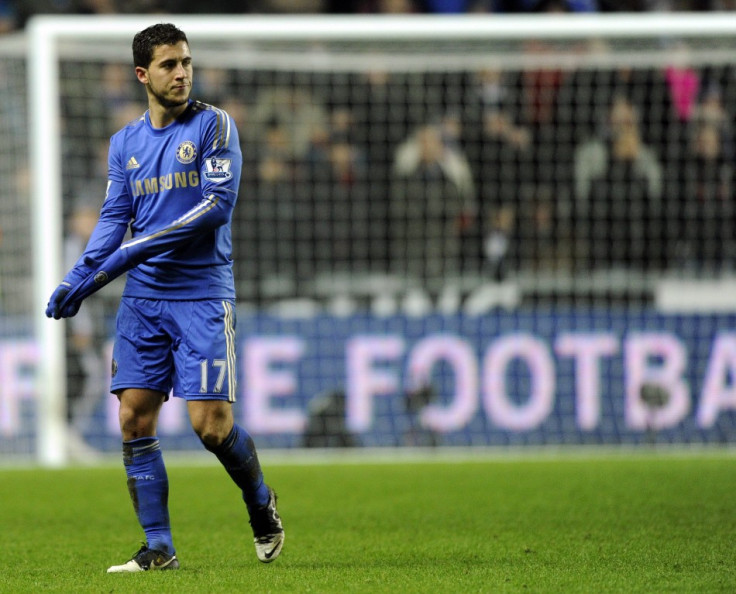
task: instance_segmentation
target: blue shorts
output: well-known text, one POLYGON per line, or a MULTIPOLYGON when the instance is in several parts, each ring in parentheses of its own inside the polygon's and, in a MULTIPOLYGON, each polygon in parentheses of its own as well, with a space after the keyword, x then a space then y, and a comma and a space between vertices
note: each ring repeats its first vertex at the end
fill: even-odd
POLYGON ((213 399, 234 402, 236 387, 235 336, 236 314, 233 300, 212 300, 172 301, 123 297, 117 314, 115 343, 113 353, 111 391, 115 392, 128 388, 144 388, 159 391, 168 396, 173 387, 173 395, 191 400, 213 399))

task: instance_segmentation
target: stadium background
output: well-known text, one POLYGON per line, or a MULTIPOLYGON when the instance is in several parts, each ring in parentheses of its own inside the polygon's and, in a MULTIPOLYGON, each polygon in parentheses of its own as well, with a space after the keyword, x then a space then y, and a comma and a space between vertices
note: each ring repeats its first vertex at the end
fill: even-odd
MULTIPOLYGON (((554 16, 570 35, 446 37, 440 30, 433 40, 395 33, 393 39, 192 39, 197 66, 193 96, 227 109, 239 125, 245 161, 240 200, 233 221, 235 270, 239 294, 239 416, 264 448, 617 444, 731 444, 736 360, 733 308, 733 107, 734 103, 733 36, 708 33, 708 25, 734 16, 719 13, 691 19, 689 32, 677 15, 651 14, 650 29, 635 36, 580 35, 580 15, 554 16)), ((27 33, 22 30, 0 37, 1 180, 0 319, 0 454, 9 461, 38 455, 40 393, 36 370, 43 352, 33 320, 34 180, 46 172, 31 160, 27 33)), ((61 216, 58 225, 69 244, 99 206, 104 192, 106 141, 115 130, 144 111, 143 97, 130 74, 128 40, 67 39, 60 43, 61 216)), ((119 451, 114 399, 105 392, 111 318, 120 285, 115 284, 84 306, 92 316, 76 327, 67 323, 67 344, 92 341, 68 361, 68 390, 89 393, 54 409, 60 417, 71 411, 69 439, 82 439, 73 456, 119 451)), ((160 430, 169 448, 197 449, 178 402, 166 406, 160 430)))

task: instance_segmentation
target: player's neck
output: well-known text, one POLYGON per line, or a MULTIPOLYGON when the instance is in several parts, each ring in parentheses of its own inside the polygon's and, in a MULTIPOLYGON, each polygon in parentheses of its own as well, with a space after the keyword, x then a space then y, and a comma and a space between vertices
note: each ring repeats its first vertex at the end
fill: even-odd
POLYGON ((167 126, 175 120, 185 111, 188 106, 188 103, 173 107, 166 107, 157 102, 149 102, 149 117, 151 125, 155 128, 162 128, 167 126))

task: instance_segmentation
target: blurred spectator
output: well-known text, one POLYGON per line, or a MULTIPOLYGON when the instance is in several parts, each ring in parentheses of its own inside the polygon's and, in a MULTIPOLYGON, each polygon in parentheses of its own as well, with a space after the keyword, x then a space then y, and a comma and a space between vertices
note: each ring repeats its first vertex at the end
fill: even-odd
POLYGON ((688 46, 682 40, 672 44, 668 49, 669 64, 663 69, 663 76, 666 86, 670 108, 668 127, 660 142, 662 150, 677 154, 682 152, 682 148, 688 141, 686 137, 688 127, 697 105, 703 82, 703 77, 699 69, 693 66, 690 59, 688 46))
POLYGON ((300 281, 308 282, 314 274, 314 221, 311 186, 305 177, 303 169, 295 159, 286 127, 275 118, 266 123, 261 141, 255 147, 255 180, 250 175, 244 178, 249 187, 243 195, 251 198, 240 201, 239 211, 247 226, 245 244, 252 248, 244 253, 247 264, 254 269, 252 277, 257 279, 258 300, 269 298, 263 291, 293 292, 300 281))
POLYGON ((459 14, 468 12, 471 3, 470 0, 425 0, 427 12, 439 14, 459 14))
POLYGON ((583 200, 590 194, 594 181, 602 177, 612 158, 617 156, 632 163, 642 178, 646 180, 648 193, 656 197, 661 196, 661 169, 654 153, 642 141, 641 126, 637 110, 626 97, 618 96, 613 99, 609 111, 607 126, 601 134, 578 147, 576 151, 575 168, 575 194, 578 200, 583 200))
POLYGON ((464 221, 475 216, 475 190, 467 158, 458 148, 448 145, 443 139, 441 125, 429 123, 416 130, 397 150, 393 166, 394 185, 391 195, 391 260, 396 272, 435 282, 445 277, 458 274, 461 268, 462 234, 464 221))
MULTIPOLYGON (((230 0, 210 0, 205 3, 195 0, 163 0, 163 4, 170 13, 228 14, 241 13, 264 14, 314 14, 328 12, 331 4, 331 0, 250 0, 246 2, 234 2, 230 0)), ((142 2, 145 0, 136 0, 142 2)))
POLYGON ((729 118, 722 103, 719 88, 710 88, 704 95, 700 105, 695 109, 686 151, 678 162, 672 177, 672 195, 677 197, 671 218, 677 221, 672 225, 675 266, 701 272, 715 273, 733 267, 736 253, 733 231, 736 215, 734 204, 734 141, 729 118))
POLYGON ((581 13, 589 13, 598 11, 598 5, 597 0, 522 0, 527 6, 529 11, 538 12, 558 12, 581 13))
POLYGON ((114 14, 119 12, 118 3, 114 0, 78 0, 79 3, 76 12, 80 14, 114 14))
POLYGON ((471 74, 466 91, 463 142, 477 188, 479 219, 476 231, 477 254, 483 258, 495 277, 500 278, 507 270, 509 257, 518 253, 517 236, 517 210, 521 196, 528 196, 534 184, 532 165, 532 132, 519 122, 518 95, 509 83, 507 75, 497 69, 485 69, 471 74))
MULTIPOLYGON (((537 137, 551 136, 558 110, 558 104, 559 90, 563 84, 566 72, 556 68, 525 69, 521 74, 521 99, 524 110, 523 118, 534 130, 537 137)), ((543 55, 554 52, 554 48, 544 42, 530 41, 525 44, 525 52, 534 55, 543 55)))
MULTIPOLYGON (((546 263, 557 259, 556 251, 568 250, 569 242, 561 223, 570 223, 572 215, 569 201, 556 199, 552 197, 569 195, 571 191, 572 166, 575 141, 571 137, 578 125, 575 112, 569 110, 573 95, 570 91, 575 71, 561 66, 555 58, 556 54, 573 52, 588 53, 591 44, 584 42, 562 46, 556 40, 531 40, 523 42, 523 54, 531 63, 540 58, 540 65, 522 68, 507 84, 514 95, 516 124, 530 135, 528 146, 516 154, 518 173, 524 183, 516 200, 517 208, 514 218, 517 228, 517 240, 511 244, 511 261, 517 260, 515 266, 523 265, 535 267, 542 262, 535 261, 536 256, 543 256, 546 263), (565 125, 565 117, 574 119, 573 125, 565 125)), ((560 3, 551 2, 538 5, 540 12, 553 13, 569 10, 560 3)))
POLYGON ((649 0, 646 3, 648 10, 653 11, 665 12, 684 11, 704 11, 715 10, 718 4, 717 0, 649 0))
POLYGON ((652 6, 653 2, 652 0, 599 0, 602 12, 644 12, 653 10, 652 6))
POLYGON ((58 15, 71 14, 112 14, 120 12, 120 6, 116 0, 23 0, 23 2, 18 2, 16 6, 18 17, 21 25, 24 27, 27 21, 31 16, 43 14, 54 14, 58 15))
POLYGON ((302 85, 290 85, 268 87, 259 93, 253 107, 252 129, 249 133, 261 139, 277 125, 284 135, 284 144, 282 148, 286 150, 290 159, 304 160, 315 132, 327 128, 327 111, 323 103, 316 98, 308 88, 302 85))
POLYGON ((657 235, 663 232, 658 221, 661 205, 663 178, 662 165, 651 148, 643 142, 638 112, 626 97, 615 97, 610 109, 607 128, 603 134, 580 145, 575 151, 575 190, 577 213, 576 224, 581 242, 579 256, 587 258, 591 265, 644 267, 660 264, 665 254, 664 238, 657 235))
MULTIPOLYGON (((250 12, 261 13, 321 13, 326 11, 329 3, 325 0, 252 0, 248 3, 250 12)), ((233 3, 230 2, 231 8, 233 3)))
POLYGON ((718 84, 710 84, 704 88, 698 103, 694 108, 691 120, 693 127, 697 128, 708 126, 718 131, 720 140, 723 144, 725 155, 729 158, 736 154, 736 150, 733 127, 731 123, 731 118, 726 108, 722 91, 718 84))
POLYGON ((315 227, 315 265, 318 272, 363 272, 368 270, 370 239, 370 227, 368 194, 365 157, 363 151, 351 141, 352 115, 347 108, 337 107, 329 115, 329 126, 316 132, 313 136, 308 158, 308 177, 313 188, 312 194, 314 218, 310 223, 315 227))
POLYGON ((349 9, 351 13, 397 14, 409 14, 422 12, 420 5, 418 0, 353 0, 349 3, 353 6, 349 9))
POLYGON ((246 155, 255 151, 257 175, 255 182, 257 204, 249 210, 258 228, 254 231, 259 252, 257 258, 258 278, 271 279, 270 284, 290 291, 294 289, 293 283, 311 282, 315 273, 318 260, 315 249, 319 234, 315 226, 315 187, 310 176, 309 157, 315 138, 329 129, 327 109, 312 93, 308 86, 294 84, 268 87, 258 93, 255 103, 249 107, 250 125, 243 136, 250 145, 246 145, 246 155), (274 241, 274 237, 290 238, 290 241, 274 241))
MULTIPOLYGON (((185 5, 179 0, 175 2, 172 0, 118 0, 118 7, 120 12, 126 14, 149 14, 172 13, 184 13, 199 12, 190 8, 185 9, 185 5)), ((209 0, 206 4, 198 3, 199 6, 207 6, 209 11, 213 12, 217 12, 216 7, 218 4, 218 0, 209 0)), ((220 0, 220 2, 226 2, 231 5, 233 4, 227 0, 220 0)))
POLYGON ((468 2, 468 12, 511 13, 554 12, 571 12, 576 13, 597 12, 599 8, 598 4, 598 0, 474 0, 468 2))
MULTIPOLYGON (((526 67, 521 70, 514 85, 518 87, 519 120, 531 133, 532 160, 535 182, 552 186, 555 191, 566 191, 567 172, 564 166, 570 159, 571 142, 567 136, 568 130, 561 125, 560 114, 566 107, 569 100, 565 93, 572 77, 572 71, 559 66, 553 57, 560 52, 570 52, 570 46, 563 47, 554 40, 529 39, 522 43, 524 55, 532 60, 540 59, 544 62, 535 67, 526 67)), ((553 13, 565 9, 557 3, 546 3, 540 10, 553 13)), ((577 46, 582 52, 588 49, 586 43, 581 43, 577 46)))
POLYGON ((370 219, 369 256, 371 268, 380 271, 387 271, 389 266, 388 237, 389 200, 392 172, 392 159, 397 148, 408 136, 412 119, 423 114, 416 114, 416 103, 410 95, 412 89, 403 75, 376 68, 370 71, 358 73, 349 82, 350 95, 343 104, 349 111, 351 120, 350 136, 365 157, 367 178, 371 181, 366 189, 371 206, 368 215, 370 219))
MULTIPOLYGON (((576 145, 600 131, 601 126, 606 127, 612 97, 625 96, 638 111, 643 139, 661 156, 666 154, 668 140, 678 137, 679 132, 670 129, 675 125, 674 111, 668 86, 662 69, 625 66, 618 65, 613 68, 580 69, 571 73, 560 92, 566 99, 566 107, 558 112, 558 124, 576 145)), ((604 60, 611 51, 607 44, 598 41, 588 47, 587 52, 597 52, 604 60)))

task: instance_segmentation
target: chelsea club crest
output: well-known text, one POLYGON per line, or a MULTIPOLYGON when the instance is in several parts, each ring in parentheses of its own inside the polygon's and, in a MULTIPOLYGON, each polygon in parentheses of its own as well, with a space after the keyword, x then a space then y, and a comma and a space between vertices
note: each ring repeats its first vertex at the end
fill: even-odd
POLYGON ((191 141, 184 141, 177 147, 176 157, 178 161, 184 164, 188 164, 195 160, 197 153, 195 144, 191 141))

